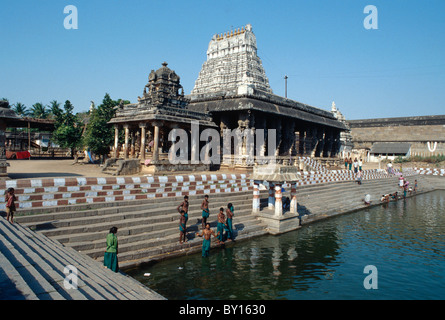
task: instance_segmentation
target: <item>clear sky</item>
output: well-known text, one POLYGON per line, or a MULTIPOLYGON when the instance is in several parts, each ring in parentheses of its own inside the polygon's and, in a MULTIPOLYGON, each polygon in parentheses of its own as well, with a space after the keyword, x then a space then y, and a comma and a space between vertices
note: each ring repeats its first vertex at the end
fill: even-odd
POLYGON ((82 0, 22 0, 10 1, 0 0, 0 97, 8 98, 11 104, 22 101, 29 109, 36 102, 47 104, 52 100, 72 102, 77 112, 88 110, 91 101, 100 104, 106 92, 114 99, 122 98, 135 102, 142 93, 150 71, 158 69, 164 60, 179 75, 186 94, 190 93, 206 58, 207 47, 212 36, 251 23, 257 39, 258 52, 274 93, 284 97, 284 75, 288 75, 288 98, 330 111, 332 100, 347 119, 354 119, 445 114, 445 0, 416 1, 408 0, 287 0, 245 0, 241 1, 183 0, 82 0), (64 29, 64 7, 72 4, 78 9, 78 30, 64 29), (366 30, 362 22, 369 14, 363 12, 366 5, 374 5, 378 10, 378 29, 366 30))

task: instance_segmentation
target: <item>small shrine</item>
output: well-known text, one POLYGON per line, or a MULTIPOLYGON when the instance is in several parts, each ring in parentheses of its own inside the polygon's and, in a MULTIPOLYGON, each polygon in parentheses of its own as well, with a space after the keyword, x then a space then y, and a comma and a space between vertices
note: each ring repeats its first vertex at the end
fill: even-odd
POLYGON ((270 234, 278 234, 294 230, 300 227, 300 221, 297 209, 298 206, 296 193, 297 183, 300 179, 299 169, 293 166, 273 165, 255 166, 250 177, 253 181, 254 186, 252 208, 252 213, 258 215, 259 219, 268 225, 270 234), (260 186, 268 186, 269 191, 268 202, 268 206, 261 210, 260 199, 260 186), (288 209, 284 202, 283 204, 282 191, 284 185, 290 185, 291 189, 290 196, 290 201, 288 209))
MULTIPOLYGON (((198 124, 200 132, 207 128, 216 127, 210 116, 205 113, 188 110, 189 99, 184 96, 184 91, 180 81, 180 77, 168 67, 165 61, 157 71, 152 70, 148 77, 148 81, 143 90, 142 96, 137 97, 139 102, 125 105, 121 104, 116 107, 115 117, 108 122, 114 125, 115 133, 115 139, 112 153, 114 160, 137 160, 145 166, 151 166, 154 171, 187 170, 205 170, 209 168, 196 168, 192 165, 170 168, 168 161, 168 151, 173 142, 168 140, 168 133, 173 129, 183 129, 190 133, 192 123, 198 124), (119 133, 123 128, 125 135, 125 140, 123 144, 119 145, 119 133)), ((190 138, 188 143, 192 143, 190 138)), ((190 150, 194 146, 190 145, 190 150)))

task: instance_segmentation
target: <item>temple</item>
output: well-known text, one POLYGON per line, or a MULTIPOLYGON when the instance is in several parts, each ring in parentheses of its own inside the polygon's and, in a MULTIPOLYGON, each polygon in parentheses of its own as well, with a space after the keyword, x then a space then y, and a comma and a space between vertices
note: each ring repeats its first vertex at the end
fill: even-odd
MULTIPOLYGON (((165 61, 157 71, 152 70, 149 75, 147 84, 143 90, 142 97, 138 96, 138 102, 131 104, 121 104, 117 106, 115 116, 108 122, 114 125, 115 131, 115 139, 112 153, 114 160, 121 159, 126 160, 135 159, 134 167, 138 167, 140 162, 148 166, 152 166, 154 171, 172 170, 168 160, 168 152, 172 142, 168 140, 168 134, 173 129, 185 129, 190 135, 191 123, 197 123, 201 131, 215 126, 210 116, 201 112, 188 110, 189 99, 184 96, 183 88, 180 84, 180 77, 168 67, 165 61), (125 139, 123 144, 119 144, 119 132, 123 129, 125 133, 125 139)), ((110 169, 112 162, 108 162, 105 169, 110 169)), ((191 149, 193 144, 192 139, 188 139, 191 149)), ((196 168, 200 170, 209 168, 196 168)), ((135 173, 128 171, 124 173, 135 173)), ((124 174, 122 171, 117 174, 124 174)))
POLYGON ((157 171, 172 170, 209 169, 186 166, 169 166, 167 162, 167 154, 172 143, 168 138, 169 131, 175 128, 186 129, 189 138, 189 150, 203 147, 204 141, 192 141, 195 135, 191 134, 192 123, 198 124, 200 132, 208 128, 215 128, 220 135, 218 152, 220 157, 213 169, 220 169, 227 167, 249 171, 258 163, 258 157, 269 156, 280 164, 297 166, 298 156, 306 156, 333 159, 350 144, 343 133, 349 130, 340 112, 335 108, 331 112, 273 94, 260 58, 257 53, 257 43, 251 24, 242 28, 213 36, 207 49, 207 59, 204 63, 190 95, 184 95, 179 76, 164 63, 160 69, 150 71, 148 84, 144 88, 142 97, 138 97, 138 103, 117 106, 115 117, 109 123, 115 125, 115 141, 113 151, 114 159, 136 159, 147 166, 155 166, 157 171), (226 131, 236 132, 239 138, 236 153, 234 148, 224 135, 226 131), (264 139, 258 139, 247 147, 247 133, 253 137, 260 130, 265 134, 264 139), (226 150, 227 142, 231 151, 230 159, 223 158, 222 150, 226 150), (125 132, 125 142, 119 145, 119 132, 123 128, 125 132), (255 149, 255 156, 249 158, 251 149, 255 149))
MULTIPOLYGON (((248 24, 240 30, 231 31, 221 35, 214 35, 209 44, 207 52, 207 60, 203 65, 191 94, 186 97, 190 99, 189 109, 199 112, 211 113, 213 122, 219 127, 222 135, 224 129, 238 130, 276 129, 276 148, 273 152, 279 161, 281 156, 288 160, 289 156, 334 157, 338 156, 341 149, 341 133, 349 130, 344 122, 331 112, 273 94, 272 90, 260 59, 257 54, 256 38, 252 30, 252 26, 248 24)), ((262 153, 272 154, 264 145, 262 153)))

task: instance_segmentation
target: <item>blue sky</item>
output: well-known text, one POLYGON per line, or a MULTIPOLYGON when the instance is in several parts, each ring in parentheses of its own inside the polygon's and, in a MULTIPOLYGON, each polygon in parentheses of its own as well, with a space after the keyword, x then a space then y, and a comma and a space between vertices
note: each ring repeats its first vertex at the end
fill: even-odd
POLYGON ((54 99, 62 103, 68 99, 73 103, 77 112, 88 110, 91 100, 99 105, 107 92, 114 99, 122 98, 135 102, 142 93, 150 71, 159 68, 164 60, 179 75, 186 94, 190 94, 206 56, 207 47, 212 36, 250 23, 257 38, 258 52, 274 93, 284 96, 284 75, 288 75, 288 98, 329 111, 333 100, 347 119, 445 114, 445 0, 418 1, 402 0, 381 1, 341 0, 336 1, 308 0, 271 1, 259 0, 230 1, 160 0, 83 0, 0 1, 0 97, 8 98, 11 103, 22 102, 28 107, 37 102, 47 104, 54 99), (366 30, 362 22, 367 15, 363 11, 366 5, 374 5, 378 10, 378 30, 366 30), (65 30, 63 23, 66 16, 63 11, 68 4, 78 8, 78 30, 65 30))

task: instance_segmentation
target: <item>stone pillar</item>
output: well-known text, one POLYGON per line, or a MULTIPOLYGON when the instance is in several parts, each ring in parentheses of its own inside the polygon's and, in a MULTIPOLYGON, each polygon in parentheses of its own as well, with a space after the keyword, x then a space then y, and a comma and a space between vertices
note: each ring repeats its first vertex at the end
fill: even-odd
POLYGON ((298 153, 301 157, 302 156, 305 154, 305 145, 304 141, 305 131, 301 128, 299 128, 299 132, 298 137, 299 140, 298 143, 299 144, 298 153))
POLYGON ((222 163, 226 164, 230 164, 231 162, 231 155, 226 152, 231 153, 231 149, 230 151, 229 148, 231 144, 229 137, 225 137, 224 134, 224 130, 229 129, 224 114, 221 118, 220 127, 220 134, 221 138, 220 145, 221 150, 220 155, 221 155, 222 163))
POLYGON ((281 191, 282 185, 281 183, 275 183, 275 216, 278 217, 282 216, 283 214, 282 195, 281 191))
POLYGON ((156 122, 155 121, 152 125, 154 126, 154 134, 153 153, 153 162, 157 162, 159 159, 159 131, 160 123, 156 122))
POLYGON ((323 156, 327 157, 331 157, 331 154, 333 142, 333 133, 332 129, 330 129, 326 131, 324 148, 323 155, 323 156))
POLYGON ((313 158, 314 157, 323 157, 324 155, 324 146, 326 138, 325 128, 324 127, 320 127, 317 131, 316 138, 316 143, 312 153, 313 158))
POLYGON ((299 215, 298 214, 297 209, 297 199, 296 192, 297 182, 292 182, 291 187, 291 198, 290 209, 290 213, 299 215))
POLYGON ((114 134, 115 132, 114 141, 114 158, 118 158, 119 156, 118 144, 119 132, 119 128, 117 124, 115 124, 114 127, 114 134))
POLYGON ((300 132, 300 142, 301 146, 300 147, 302 157, 307 155, 308 146, 307 142, 308 136, 308 132, 307 128, 304 127, 300 132))
POLYGON ((268 208, 272 210, 275 208, 275 197, 274 193, 275 193, 274 189, 274 185, 271 183, 269 183, 269 191, 268 204, 268 208))
POLYGON ((260 119, 260 121, 262 129, 264 133, 264 140, 259 143, 261 143, 260 152, 259 150, 259 155, 262 159, 266 154, 267 145, 268 137, 267 124, 266 119, 263 115, 260 119))
POLYGON ((253 198, 252 207, 252 211, 255 212, 259 212, 260 210, 260 197, 259 184, 260 182, 255 180, 254 183, 253 198))
POLYGON ((310 130, 310 136, 308 140, 309 147, 307 151, 308 155, 309 155, 312 157, 316 156, 315 155, 315 151, 318 143, 317 134, 317 127, 314 126, 308 130, 310 130))
POLYGON ((140 154, 140 158, 141 162, 145 163, 145 158, 146 140, 146 123, 140 123, 139 126, 141 130, 141 141, 140 154))
POLYGON ((127 159, 128 159, 129 151, 129 125, 127 124, 124 125, 125 133, 125 142, 124 146, 125 146, 124 154, 124 158, 127 159))
POLYGON ((282 125, 281 118, 277 118, 276 121, 276 135, 277 141, 275 155, 276 157, 280 156, 280 150, 282 146, 282 125))
POLYGON ((134 131, 131 131, 130 134, 131 138, 131 142, 130 153, 132 159, 136 158, 135 157, 135 140, 136 140, 135 136, 134 131))
POLYGON ((246 161, 248 165, 254 165, 255 161, 255 133, 256 129, 255 128, 245 129, 248 130, 249 130, 246 138, 247 146, 246 151, 247 149, 247 161, 246 161))
POLYGON ((199 124, 197 122, 196 124, 192 122, 191 126, 190 137, 190 156, 191 164, 199 164, 200 158, 200 140, 199 136, 200 136, 199 128, 199 124))

